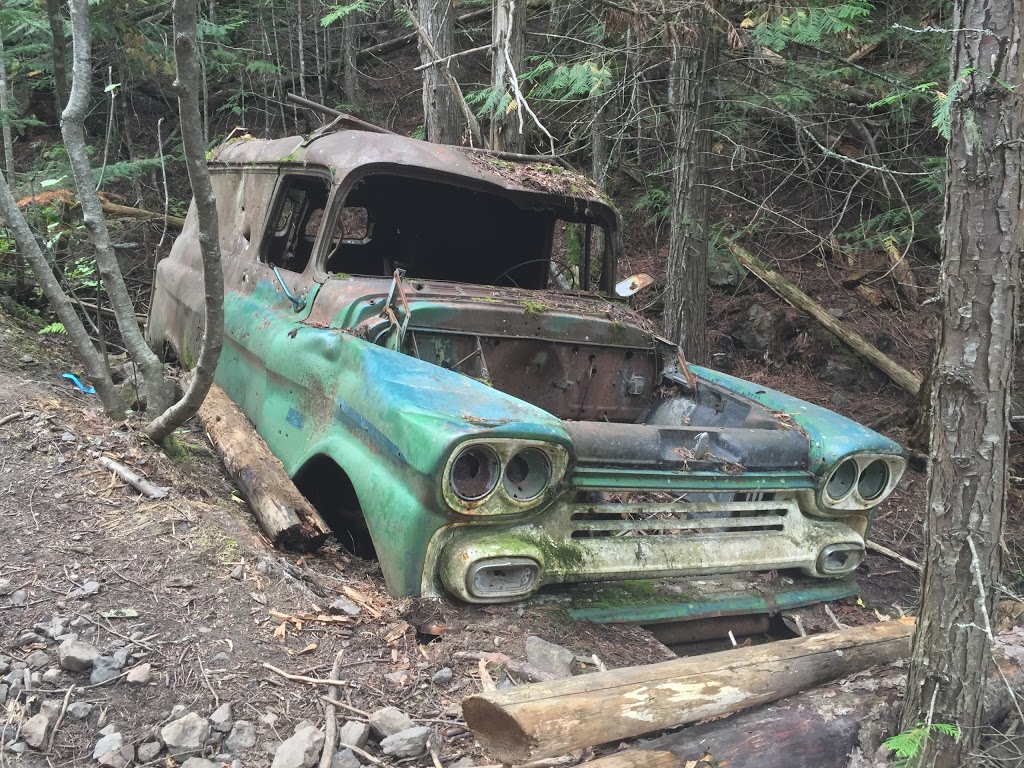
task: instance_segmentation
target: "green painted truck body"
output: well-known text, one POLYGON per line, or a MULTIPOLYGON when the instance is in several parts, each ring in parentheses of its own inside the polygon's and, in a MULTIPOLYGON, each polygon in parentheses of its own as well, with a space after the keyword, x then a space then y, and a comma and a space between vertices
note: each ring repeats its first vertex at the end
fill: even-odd
MULTIPOLYGON (((904 468, 903 450, 886 438, 830 411, 712 370, 686 364, 679 352, 622 302, 610 299, 619 247, 617 214, 585 180, 555 166, 511 164, 465 150, 359 131, 342 131, 309 139, 233 140, 215 152, 211 162, 220 218, 226 289, 226 341, 216 377, 334 529, 341 544, 376 555, 393 595, 450 595, 477 603, 518 600, 549 584, 718 575, 787 569, 838 584, 860 564, 873 508, 893 490, 904 468), (550 288, 553 262, 572 278, 576 289, 550 288)), ((202 277, 194 210, 169 257, 160 263, 147 335, 154 346, 169 345, 187 365, 197 353, 203 334, 202 277)))

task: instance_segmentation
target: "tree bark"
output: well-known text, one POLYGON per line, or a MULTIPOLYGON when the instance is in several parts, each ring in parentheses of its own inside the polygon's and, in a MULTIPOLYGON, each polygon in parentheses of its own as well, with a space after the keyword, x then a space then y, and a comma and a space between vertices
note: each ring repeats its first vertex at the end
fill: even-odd
POLYGON ((1010 0, 958 0, 948 24, 953 30, 950 138, 948 142, 942 277, 939 290, 944 309, 939 321, 937 356, 931 377, 932 424, 926 525, 927 541, 920 614, 902 719, 904 730, 920 722, 956 724, 963 734, 959 742, 934 732, 925 743, 919 765, 931 768, 966 765, 976 750, 983 716, 982 677, 989 661, 995 584, 1000 574, 1000 539, 1005 519, 1010 391, 1024 225, 1021 179, 1024 172, 1024 65, 1021 52, 1024 5, 1010 0))
MULTIPOLYGON (((423 69, 423 86, 422 95, 426 136, 430 142, 457 145, 461 143, 462 135, 460 109, 455 93, 438 65, 423 69)), ((419 45, 421 63, 426 63, 449 56, 455 52, 454 41, 454 11, 451 0, 418 0, 418 23, 422 30, 419 45)))
POLYGON ((199 411, 199 416, 208 435, 222 459, 226 468, 250 506, 261 527, 275 546, 301 551, 316 550, 332 531, 312 506, 301 494, 286 473, 283 467, 245 416, 220 387, 214 385, 199 411))
MULTIPOLYGON (((492 0, 492 87, 505 90, 511 104, 517 106, 509 77, 521 73, 525 52, 525 28, 527 17, 527 0, 492 0)), ((525 139, 522 116, 517 108, 501 108, 492 115, 490 129, 490 145, 493 150, 523 153, 525 149, 525 139)))
POLYGON ((696 363, 705 363, 708 355, 706 332, 707 315, 708 187, 706 167, 711 135, 707 125, 710 119, 709 71, 714 61, 718 38, 711 29, 712 19, 705 6, 694 5, 685 24, 678 24, 669 29, 671 56, 669 63, 668 98, 673 120, 674 138, 670 233, 663 327, 665 336, 681 346, 687 358, 696 363))
POLYGON ((199 46, 197 35, 197 0, 175 0, 173 4, 175 58, 177 73, 175 84, 178 97, 184 155, 198 216, 199 243, 203 266, 204 288, 204 333, 202 347, 188 387, 182 399, 152 420, 146 427, 146 434, 155 441, 162 442, 198 411, 211 387, 222 348, 224 329, 224 286, 219 236, 219 225, 215 194, 211 183, 205 155, 206 143, 201 129, 199 95, 201 73, 198 60, 199 46))
POLYGON ((538 683, 468 697, 462 701, 465 720, 482 745, 504 762, 523 762, 635 736, 665 728, 727 714, 783 698, 810 687, 907 656, 914 620, 901 620, 853 629, 637 667, 595 673, 567 680, 538 683))
POLYGON ((56 110, 58 115, 62 112, 67 102, 68 96, 68 86, 66 70, 66 53, 67 45, 64 27, 64 20, 60 0, 46 0, 47 15, 52 37, 52 53, 55 87, 56 110))
POLYGON ((145 342, 113 248, 102 210, 102 205, 94 186, 88 155, 84 122, 89 106, 89 95, 91 75, 91 35, 88 12, 88 0, 70 0, 73 40, 73 82, 67 105, 62 115, 61 129, 75 181, 84 221, 94 247, 97 270, 116 316, 119 329, 129 354, 143 371, 147 405, 159 413, 170 404, 171 389, 164 377, 162 364, 145 342))
POLYGON ((27 261, 40 287, 59 320, 64 326, 90 380, 97 392, 107 415, 114 420, 123 420, 125 411, 124 404, 113 383, 103 357, 95 348, 80 318, 72 306, 50 266, 4 178, 0 175, 0 217, 12 231, 21 257, 27 261))
POLYGON ((0 112, 3 116, 0 120, 0 128, 2 132, 4 163, 6 176, 12 180, 15 172, 13 150, 13 137, 10 122, 7 116, 10 105, 9 91, 6 73, 6 66, 3 60, 4 54, 4 45, 2 33, 0 35, 0 112))
POLYGON ((367 15, 353 11, 345 15, 342 20, 341 35, 342 75, 343 94, 346 102, 354 107, 359 107, 363 99, 357 63, 359 53, 360 33, 361 25, 366 22, 367 15))

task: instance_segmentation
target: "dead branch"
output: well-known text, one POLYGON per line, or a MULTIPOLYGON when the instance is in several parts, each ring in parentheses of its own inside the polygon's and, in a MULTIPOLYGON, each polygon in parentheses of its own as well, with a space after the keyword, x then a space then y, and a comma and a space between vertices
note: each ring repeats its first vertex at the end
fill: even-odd
MULTIPOLYGON (((330 768, 336 747, 337 737, 337 724, 336 709, 334 701, 340 694, 340 686, 331 685, 328 690, 328 697, 324 697, 325 731, 325 741, 320 761, 319 768, 330 768)), ((340 676, 343 665, 344 651, 340 650, 336 654, 331 673, 331 679, 336 679, 340 676)))
POLYGON ((866 544, 867 549, 899 562, 916 571, 919 573, 923 572, 923 566, 912 560, 885 546, 869 540, 866 544))
POLYGON ((137 490, 148 498, 156 500, 163 499, 168 496, 169 488, 155 485, 123 464, 105 456, 100 456, 98 462, 103 466, 113 472, 123 481, 137 490))
POLYGON ((747 251, 734 243, 730 243, 729 248, 743 266, 763 282, 785 301, 795 308, 805 311, 859 355, 885 373, 893 382, 912 395, 918 395, 922 382, 920 378, 901 366, 863 338, 831 315, 816 302, 779 274, 766 266, 747 251))
POLYGON ((263 667, 287 679, 295 681, 318 685, 339 686, 347 686, 349 682, 332 678, 326 679, 315 678, 289 673, 284 671, 268 663, 262 663, 263 667))
POLYGON ((164 223, 169 227, 179 231, 183 229, 186 220, 180 217, 117 204, 102 199, 102 211, 111 216, 129 218, 147 221, 159 221, 164 223))

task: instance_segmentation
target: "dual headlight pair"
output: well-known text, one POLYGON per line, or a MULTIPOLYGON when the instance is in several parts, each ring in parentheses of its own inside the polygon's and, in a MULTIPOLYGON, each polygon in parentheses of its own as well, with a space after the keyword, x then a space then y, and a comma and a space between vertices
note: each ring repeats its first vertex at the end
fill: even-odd
POLYGON ((536 441, 505 439, 475 441, 461 445, 450 457, 444 475, 444 496, 449 505, 457 511, 469 514, 515 514, 535 506, 542 501, 547 491, 561 480, 568 463, 568 453, 563 446, 536 441))
POLYGON ((868 454, 861 454, 844 459, 835 466, 825 482, 822 495, 824 506, 834 510, 855 511, 870 509, 883 501, 895 488, 905 470, 905 462, 900 456, 868 454))

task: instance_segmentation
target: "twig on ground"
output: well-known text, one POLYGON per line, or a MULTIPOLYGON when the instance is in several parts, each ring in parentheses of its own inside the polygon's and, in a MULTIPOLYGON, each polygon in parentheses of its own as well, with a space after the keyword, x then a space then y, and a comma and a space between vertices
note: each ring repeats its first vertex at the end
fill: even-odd
POLYGON ((0 418, 0 426, 3 426, 14 421, 19 419, 23 417, 24 412, 16 412, 0 418))
POLYGON ((62 723, 69 705, 71 697, 75 689, 73 684, 67 691, 63 700, 61 709, 50 732, 47 747, 47 752, 52 752, 55 738, 58 730, 62 723))
POLYGON ((895 560, 920 573, 923 572, 923 566, 920 564, 900 554, 889 548, 869 540, 866 544, 867 549, 895 560))
POLYGON ((262 666, 287 679, 300 682, 304 682, 312 684, 334 686, 348 686, 348 681, 332 679, 322 679, 293 674, 284 671, 268 663, 263 663, 262 666))
MULTIPOLYGON (((328 696, 324 697, 325 729, 325 743, 319 764, 320 768, 330 768, 337 740, 337 721, 335 700, 340 694, 339 686, 330 686, 328 690, 328 696)), ((344 652, 340 649, 336 654, 331 673, 331 679, 337 679, 341 673, 344 652)))
POLYGON ((334 698, 332 698, 325 696, 321 696, 321 699, 333 705, 344 709, 365 719, 369 718, 369 713, 351 706, 346 703, 334 698))
POLYGON ((386 765, 382 761, 360 748, 353 745, 342 743, 338 744, 339 749, 350 749, 356 754, 376 765, 382 766, 386 765))
POLYGON ((101 465, 113 472, 122 480, 150 499, 162 499, 167 497, 169 490, 168 488, 155 485, 148 480, 124 465, 106 456, 100 456, 98 460, 101 465))
POLYGON ((215 704, 215 708, 220 706, 220 700, 210 681, 209 677, 202 662, 198 649, 197 647, 195 651, 198 664, 206 686, 213 696, 215 704))

